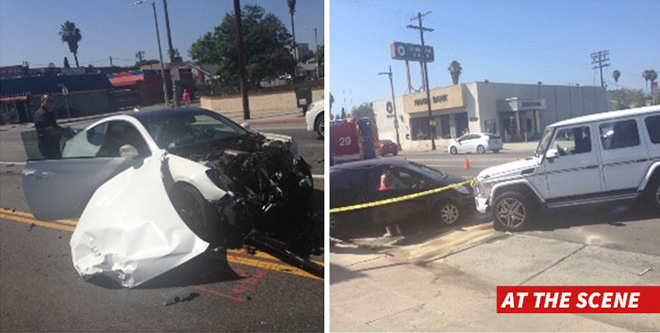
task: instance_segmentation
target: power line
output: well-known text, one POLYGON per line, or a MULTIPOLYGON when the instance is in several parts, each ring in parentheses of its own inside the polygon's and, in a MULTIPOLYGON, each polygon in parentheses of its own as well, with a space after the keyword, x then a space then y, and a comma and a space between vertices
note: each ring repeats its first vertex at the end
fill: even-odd
POLYGON ((593 69, 597 69, 597 67, 600 71, 600 75, 601 87, 604 87, 603 73, 602 71, 603 67, 611 66, 609 65, 611 64, 605 62, 611 60, 607 57, 609 56, 609 51, 599 51, 599 52, 591 54, 592 62, 592 64, 597 64, 599 65, 593 67, 593 69))

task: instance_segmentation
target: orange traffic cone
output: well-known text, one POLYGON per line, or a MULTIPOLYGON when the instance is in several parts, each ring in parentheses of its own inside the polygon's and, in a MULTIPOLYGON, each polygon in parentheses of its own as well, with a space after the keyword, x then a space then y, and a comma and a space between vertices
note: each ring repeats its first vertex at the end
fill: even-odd
POLYGON ((470 163, 468 158, 466 155, 465 164, 465 168, 466 170, 470 169, 470 163))

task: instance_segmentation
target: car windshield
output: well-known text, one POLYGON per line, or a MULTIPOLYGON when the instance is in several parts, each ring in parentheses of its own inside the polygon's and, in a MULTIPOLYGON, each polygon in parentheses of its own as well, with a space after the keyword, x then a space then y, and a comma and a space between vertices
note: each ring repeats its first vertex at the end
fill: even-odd
POLYGON ((250 134, 247 130, 226 118, 211 112, 191 112, 187 113, 172 114, 165 117, 152 117, 140 120, 154 140, 159 148, 168 150, 197 146, 215 141, 238 138, 250 134))
POLYGON ((534 156, 539 157, 537 156, 542 156, 547 148, 548 144, 549 144, 553 134, 554 130, 554 128, 550 128, 550 127, 545 130, 541 139, 534 153, 534 156))
POLYGON ((413 162, 409 162, 409 167, 413 170, 430 178, 437 179, 441 179, 446 177, 446 174, 436 169, 431 168, 425 165, 413 162))

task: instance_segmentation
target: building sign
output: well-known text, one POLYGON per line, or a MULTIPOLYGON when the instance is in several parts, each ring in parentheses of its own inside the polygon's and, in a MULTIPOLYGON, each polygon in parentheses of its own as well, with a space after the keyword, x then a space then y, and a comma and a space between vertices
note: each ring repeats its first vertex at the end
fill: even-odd
MULTIPOLYGON (((455 85, 450 87, 434 89, 430 91, 431 107, 432 111, 462 108, 465 106, 463 90, 462 85, 455 85)), ((426 97, 426 92, 413 93, 415 94, 404 95, 403 99, 404 103, 404 111, 410 114, 424 112, 428 112, 428 100, 426 97)))
POLYGON ((404 43, 400 42, 394 42, 390 45, 391 51, 391 58, 397 60, 401 60, 416 61, 420 62, 424 60, 427 62, 434 62, 434 52, 433 47, 426 45, 424 47, 425 53, 425 59, 423 59, 422 46, 417 44, 404 43))
POLYGON ((519 99, 517 96, 512 98, 507 98, 506 101, 509 105, 512 111, 523 111, 538 110, 542 110, 546 109, 546 103, 545 99, 535 99, 537 100, 529 99, 519 99))

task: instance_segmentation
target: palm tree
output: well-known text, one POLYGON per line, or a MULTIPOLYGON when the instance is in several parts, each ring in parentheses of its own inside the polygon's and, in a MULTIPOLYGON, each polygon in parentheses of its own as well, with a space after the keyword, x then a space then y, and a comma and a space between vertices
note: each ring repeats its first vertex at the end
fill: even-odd
POLYGON ((654 81, 656 80, 658 75, 656 71, 654 70, 649 70, 649 81, 651 81, 651 85, 653 85, 654 81))
POLYGON ((612 73, 614 79, 617 84, 618 84, 618 79, 620 78, 621 74, 619 70, 617 70, 613 71, 613 75, 612 73))
POLYGON ((287 0, 287 3, 291 17, 292 35, 293 41, 294 53, 296 57, 296 60, 298 60, 298 55, 295 36, 294 21, 295 8, 296 4, 296 0, 287 0))
POLYGON ((61 25, 61 29, 59 33, 61 37, 61 41, 67 43, 70 51, 74 56, 76 64, 76 67, 79 67, 78 56, 77 58, 78 43, 82 38, 80 30, 76 27, 74 23, 67 20, 61 25))
POLYGON ((455 60, 454 61, 453 60, 448 68, 448 72, 449 71, 454 85, 459 83, 459 78, 462 72, 462 68, 460 64, 460 63, 455 60))
POLYGON ((650 79, 650 70, 644 70, 644 73, 643 71, 642 75, 646 82, 646 89, 648 92, 648 82, 650 79))

